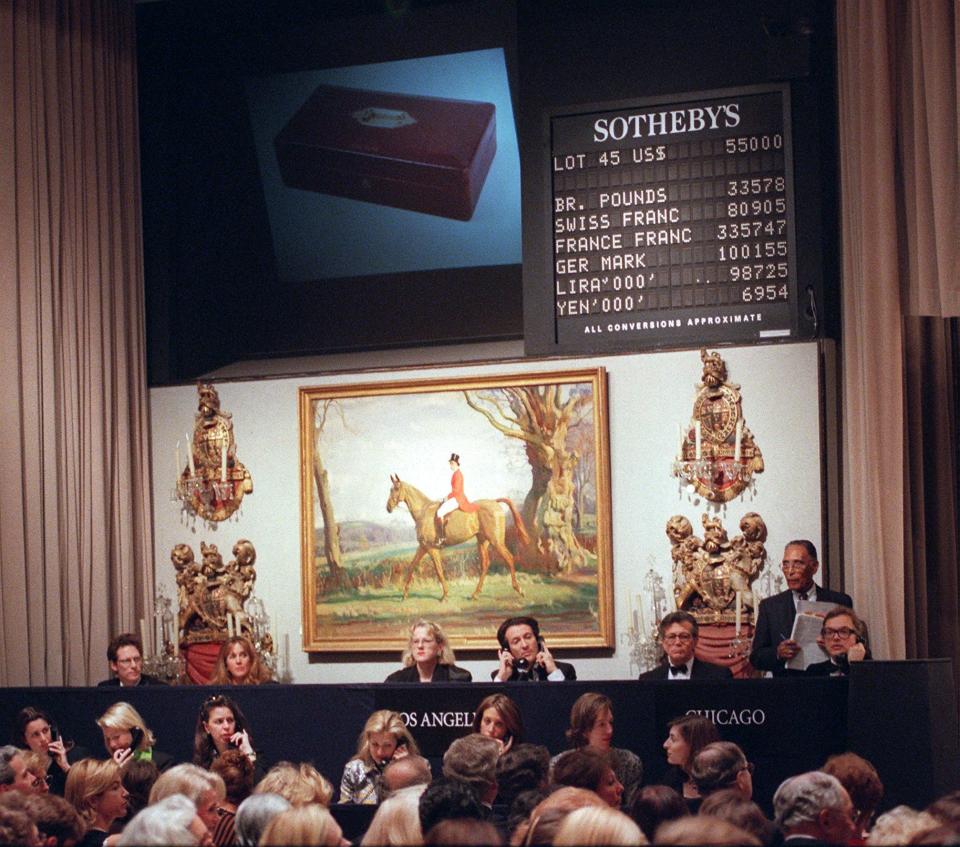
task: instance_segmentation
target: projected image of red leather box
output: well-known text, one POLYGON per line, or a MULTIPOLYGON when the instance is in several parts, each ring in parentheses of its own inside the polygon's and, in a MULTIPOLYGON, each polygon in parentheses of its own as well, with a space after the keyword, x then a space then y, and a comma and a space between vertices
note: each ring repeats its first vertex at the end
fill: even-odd
POLYGON ((283 181, 287 186, 461 220, 471 219, 496 151, 495 106, 491 103, 392 93, 335 86, 320 85, 276 137, 274 143, 283 181))

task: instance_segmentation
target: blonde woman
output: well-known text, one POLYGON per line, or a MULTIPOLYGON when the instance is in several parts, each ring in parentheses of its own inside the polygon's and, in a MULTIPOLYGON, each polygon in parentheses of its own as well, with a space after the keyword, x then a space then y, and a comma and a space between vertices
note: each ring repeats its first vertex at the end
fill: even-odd
POLYGON ((401 660, 404 667, 386 677, 386 682, 472 682, 472 676, 470 672, 455 665, 455 655, 440 625, 421 618, 412 625, 407 646, 403 652, 401 660))
POLYGON ((285 810, 272 819, 265 829, 259 843, 260 847, 286 847, 291 844, 300 847, 339 847, 350 844, 343 838, 341 829, 327 808, 314 804, 310 804, 285 810))
POLYGON ((87 826, 87 832, 76 847, 100 847, 107 838, 111 825, 127 814, 127 792, 122 784, 120 767, 112 760, 83 759, 72 766, 66 777, 65 798, 77 811, 87 826))
POLYGON ((155 749, 156 738, 141 716, 131 704, 121 701, 112 705, 96 721, 101 729, 105 748, 110 757, 121 767, 129 760, 142 761, 152 761, 159 771, 164 771, 173 764, 173 756, 155 749))
POLYGON ((383 768, 390 762, 412 754, 419 755, 419 749, 399 713, 388 710, 378 710, 369 717, 359 738, 357 751, 354 758, 347 762, 341 781, 340 803, 375 804, 380 801, 380 784, 383 768))
POLYGON ((642 845, 648 843, 638 825, 627 815, 615 809, 598 807, 585 807, 570 812, 560 824, 552 843, 557 847, 576 847, 576 845, 642 845))
POLYGON ((213 685, 255 685, 274 682, 271 672, 263 663, 259 654, 248 639, 244 636, 233 636, 222 643, 214 671, 209 683, 213 685))
POLYGON ((405 847, 409 845, 421 845, 423 841, 419 812, 419 799, 426 785, 418 785, 408 788, 402 789, 385 800, 378 808, 361 842, 362 847, 405 847))
POLYGON ((280 762, 272 767, 257 785, 254 794, 273 793, 285 798, 293 806, 298 806, 315 803, 328 807, 333 797, 333 786, 315 767, 308 763, 294 764, 290 762, 280 762))

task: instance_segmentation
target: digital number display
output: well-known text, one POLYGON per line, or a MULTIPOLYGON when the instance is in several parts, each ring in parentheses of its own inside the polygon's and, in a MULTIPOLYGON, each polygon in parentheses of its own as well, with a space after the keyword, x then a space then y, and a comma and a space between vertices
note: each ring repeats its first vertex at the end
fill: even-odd
POLYGON ((706 342, 757 340, 796 334, 798 299, 796 272, 792 164, 786 88, 748 90, 676 103, 643 105, 550 118, 550 216, 554 326, 557 345, 570 352, 706 342))

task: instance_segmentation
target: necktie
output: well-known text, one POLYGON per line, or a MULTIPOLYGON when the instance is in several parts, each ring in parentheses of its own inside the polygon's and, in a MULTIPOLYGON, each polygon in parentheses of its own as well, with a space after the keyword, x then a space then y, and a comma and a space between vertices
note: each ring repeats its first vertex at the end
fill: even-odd
POLYGON ((686 665, 675 666, 671 664, 669 667, 669 675, 672 676, 686 675, 687 671, 686 665))

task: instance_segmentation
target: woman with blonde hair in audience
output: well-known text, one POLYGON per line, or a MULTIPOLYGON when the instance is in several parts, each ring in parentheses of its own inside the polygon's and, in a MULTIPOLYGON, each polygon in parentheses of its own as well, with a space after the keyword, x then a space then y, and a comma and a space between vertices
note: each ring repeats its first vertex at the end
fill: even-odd
POLYGON ((213 673, 209 681, 210 685, 256 685, 274 682, 272 674, 267 666, 263 662, 259 654, 246 636, 238 635, 229 638, 222 643, 213 673))
POLYGON ((342 777, 339 803, 376 804, 380 799, 380 784, 383 770, 389 762, 410 755, 419 755, 419 750, 400 713, 388 710, 379 710, 370 715, 359 737, 357 751, 354 757, 346 763, 342 777))
POLYGON ((137 710, 129 703, 121 701, 110 706, 96 721, 102 732, 105 749, 110 757, 121 767, 129 760, 144 761, 152 761, 160 772, 170 767, 174 761, 171 755, 155 749, 156 741, 155 736, 137 710))
POLYGON ((299 806, 311 803, 317 803, 325 807, 329 806, 333 796, 333 786, 314 766, 308 763, 296 764, 284 761, 274 765, 256 786, 255 794, 272 793, 282 796, 293 806, 299 806))
POLYGON ((218 807, 226 795, 225 783, 219 775, 192 764, 184 763, 173 767, 161 774, 151 789, 149 800, 150 805, 174 794, 182 794, 194 803, 197 813, 212 835, 219 821, 218 807))
POLYGON ((104 843, 114 822, 124 817, 127 812, 127 792, 122 784, 120 767, 112 760, 103 761, 89 758, 80 761, 73 765, 67 775, 65 798, 77 810, 87 827, 87 832, 76 847, 98 847, 104 843))
POLYGON ((385 682, 472 682, 472 674, 467 670, 456 666, 454 652, 439 624, 420 618, 411 626, 408 643, 401 656, 402 669, 392 673, 386 678, 385 682))
POLYGON ((362 847, 404 847, 422 845, 423 841, 419 812, 419 799, 426 785, 417 785, 398 791, 380 804, 361 842, 362 847))
POLYGON ((918 811, 906 805, 899 805, 880 815, 876 820, 866 840, 868 847, 885 847, 885 845, 900 845, 910 843, 912 838, 918 834, 932 830, 940 825, 941 821, 932 814, 925 811, 918 811))
MULTIPOLYGON (((565 733, 571 749, 592 749, 607 757, 618 780, 623 787, 622 806, 629 807, 642 780, 643 766, 638 756, 630 750, 614 747, 612 743, 614 722, 611 699, 602 694, 587 691, 575 701, 571 710, 569 727, 565 733)), ((559 757, 551 759, 551 770, 559 757)))
POLYGON ((592 790, 568 786, 563 786, 555 790, 537 805, 531 813, 526 824, 518 825, 511 838, 511 845, 550 845, 562 820, 571 812, 580 808, 593 806, 606 807, 606 803, 592 790))
POLYGON ((599 807, 587 807, 572 811, 562 821, 552 842, 557 847, 575 847, 579 845, 641 845, 649 843, 639 827, 629 816, 615 809, 599 807))
POLYGON ((350 844, 342 837, 341 828, 328 809, 317 804, 309 804, 293 808, 281 813, 272 819, 264 831, 259 844, 263 847, 340 847, 350 844))

